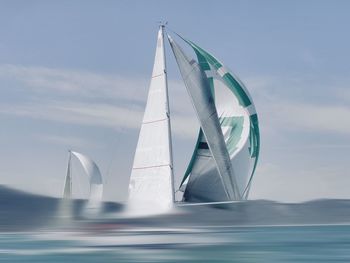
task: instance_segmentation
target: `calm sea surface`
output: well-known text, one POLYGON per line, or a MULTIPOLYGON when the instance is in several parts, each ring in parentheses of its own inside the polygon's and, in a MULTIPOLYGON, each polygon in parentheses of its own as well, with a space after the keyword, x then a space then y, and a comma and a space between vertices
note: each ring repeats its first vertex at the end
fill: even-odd
POLYGON ((65 200, 33 195, 0 186, 0 262, 25 262, 46 263, 57 262, 71 263, 147 262, 277 262, 350 262, 350 200, 318 200, 294 204, 287 204, 261 200, 257 200, 221 205, 187 206, 178 207, 166 214, 146 217, 130 217, 123 213, 123 206, 116 203, 104 203, 101 211, 92 218, 84 213, 84 200, 65 200))
POLYGON ((0 262, 98 262, 350 262, 350 225, 328 225, 326 226, 280 226, 258 227, 251 226, 247 227, 224 227, 176 228, 170 229, 145 227, 122 229, 111 231, 58 231, 40 230, 42 231, 0 233, 0 262))

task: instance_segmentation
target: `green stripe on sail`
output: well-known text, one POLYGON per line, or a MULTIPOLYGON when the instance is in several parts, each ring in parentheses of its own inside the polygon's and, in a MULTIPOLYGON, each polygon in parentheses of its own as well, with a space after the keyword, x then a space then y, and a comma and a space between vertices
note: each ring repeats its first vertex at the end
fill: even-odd
MULTIPOLYGON (((199 63, 203 71, 204 70, 209 70, 210 68, 208 64, 208 63, 214 67, 217 70, 223 66, 216 58, 197 45, 190 41, 186 40, 185 40, 194 50, 200 63, 199 63), (203 60, 204 58, 206 61, 205 63, 203 60)), ((230 73, 226 73, 223 77, 224 80, 226 84, 235 95, 238 98, 240 105, 246 107, 252 104, 248 96, 241 85, 230 73)))
MULTIPOLYGON (((251 158, 255 158, 252 172, 247 186, 244 192, 246 192, 250 184, 256 169, 260 150, 260 137, 257 113, 250 116, 250 131, 249 135, 250 145, 249 151, 251 158)), ((244 118, 242 117, 236 117, 220 118, 221 127, 226 126, 232 127, 229 136, 229 138, 226 143, 230 155, 234 152, 241 137, 243 126, 244 118)), ((203 71, 211 70, 211 65, 216 71, 224 66, 216 58, 192 42, 183 38, 180 36, 183 40, 191 46, 195 52, 200 66, 203 71)), ((225 84, 233 93, 241 106, 246 107, 250 106, 252 102, 239 81, 230 73, 226 73, 222 78, 225 84)), ((191 160, 181 184, 182 185, 191 172, 195 162, 202 131, 200 131, 196 146, 191 160)), ((213 97, 215 95, 214 82, 213 77, 208 77, 213 97)))
POLYGON ((208 63, 206 59, 198 50, 194 49, 195 52, 198 59, 199 64, 202 70, 205 71, 205 70, 209 70, 211 69, 209 64, 208 63))
POLYGON ((226 145, 230 155, 232 155, 237 148, 237 145, 242 136, 244 117, 242 116, 238 116, 240 117, 234 116, 236 117, 223 117, 221 122, 221 126, 224 127, 230 127, 231 129, 229 133, 229 137, 227 141, 226 140, 226 145))
POLYGON ((250 186, 256 169, 260 151, 260 134, 257 114, 254 114, 250 116, 250 135, 249 133, 250 146, 249 150, 252 158, 255 158, 254 163, 253 169, 247 185, 243 193, 247 199, 250 186))
POLYGON ((250 149, 249 147, 251 157, 257 159, 258 155, 259 155, 260 145, 260 134, 259 130, 258 119, 257 114, 254 114, 250 116, 250 132, 249 136, 250 144, 250 149))
POLYGON ((246 107, 252 104, 248 96, 242 87, 238 82, 230 73, 226 73, 223 77, 223 78, 225 82, 233 93, 234 93, 238 100, 240 105, 241 105, 244 107, 246 107))
POLYGON ((218 69, 221 67, 222 67, 222 65, 217 59, 207 52, 192 42, 190 41, 185 41, 190 44, 195 51, 197 54, 197 52, 201 54, 201 56, 205 58, 208 62, 210 64, 217 70, 218 69))
MULTIPOLYGON (((177 34, 178 36, 191 46, 194 50, 198 58, 200 66, 202 58, 205 58, 206 61, 213 66, 216 70, 223 66, 222 65, 214 56, 213 56, 197 45, 191 41, 188 40, 177 34), (199 52, 200 56, 199 58, 198 54, 199 52)), ((210 66, 208 69, 200 67, 204 70, 210 70, 210 66)))

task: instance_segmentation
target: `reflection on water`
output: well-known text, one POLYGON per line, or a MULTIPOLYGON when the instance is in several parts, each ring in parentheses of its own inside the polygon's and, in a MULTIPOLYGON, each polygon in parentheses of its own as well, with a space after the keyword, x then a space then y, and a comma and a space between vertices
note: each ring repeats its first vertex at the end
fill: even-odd
POLYGON ((121 204, 106 203, 100 215, 93 219, 81 216, 85 201, 65 202, 56 199, 25 194, 0 187, 0 262, 176 262, 336 262, 350 262, 350 200, 322 200, 298 204, 283 204, 265 201, 255 201, 226 205, 179 207, 170 214, 140 218, 129 218, 123 214, 121 204))
POLYGON ((117 230, 110 233, 50 231, 25 233, 12 233, 2 234, 0 238, 0 260, 4 262, 65 262, 66 260, 80 262, 320 262, 350 262, 350 226, 294 226, 292 227, 236 227, 197 229, 139 229, 117 230))

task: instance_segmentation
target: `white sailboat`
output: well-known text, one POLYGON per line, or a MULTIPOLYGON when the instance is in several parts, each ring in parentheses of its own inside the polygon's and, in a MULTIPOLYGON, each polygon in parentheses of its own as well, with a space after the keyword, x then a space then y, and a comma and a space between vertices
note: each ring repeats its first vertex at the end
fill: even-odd
MULTIPOLYGON (((213 56, 192 42, 178 35, 181 39, 193 49, 197 57, 198 61, 189 58, 175 41, 169 35, 168 38, 200 125, 200 130, 194 152, 179 189, 184 192, 183 202, 222 202, 247 200, 252 180, 257 164, 260 148, 260 139, 258 119, 252 99, 242 82, 220 62, 213 56)), ((173 169, 171 139, 170 118, 164 44, 164 25, 159 28, 155 59, 146 107, 141 127, 129 184, 129 209, 144 213, 156 211, 165 211, 173 206, 174 202, 173 169)))
POLYGON ((64 198, 71 198, 72 194, 72 181, 73 183, 71 169, 72 156, 76 157, 79 161, 89 179, 90 190, 89 193, 88 201, 86 205, 84 210, 84 214, 89 215, 93 215, 98 213, 101 208, 102 203, 103 187, 102 175, 96 163, 92 159, 85 155, 74 151, 69 151, 69 158, 66 178, 65 181, 64 194, 64 198))

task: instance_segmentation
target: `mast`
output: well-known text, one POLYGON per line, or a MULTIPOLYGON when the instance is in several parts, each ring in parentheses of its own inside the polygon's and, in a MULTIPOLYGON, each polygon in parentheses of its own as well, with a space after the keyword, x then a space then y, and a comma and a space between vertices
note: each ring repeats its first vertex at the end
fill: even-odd
POLYGON ((131 173, 129 188, 129 207, 133 212, 152 213, 156 213, 171 208, 174 202, 173 163, 170 118, 166 64, 164 45, 164 23, 159 27, 156 51, 152 75, 147 102, 143 118, 131 173))
POLYGON ((71 160, 72 154, 70 150, 68 151, 69 155, 67 169, 67 174, 65 179, 64 192, 63 194, 64 198, 69 199, 71 199, 72 195, 72 185, 71 168, 71 160))
POLYGON ((172 197, 172 201, 174 204, 175 200, 175 193, 174 174, 173 157, 172 140, 171 131, 170 110, 169 102, 168 87, 167 73, 166 62, 165 50, 164 41, 164 34, 165 26, 169 22, 164 22, 166 23, 162 23, 160 27, 162 36, 163 44, 163 52, 164 66, 165 86, 166 100, 167 110, 166 108, 167 114, 168 134, 169 153, 170 159, 169 158, 170 163, 169 163, 171 170, 171 181, 172 197))

